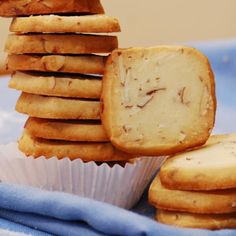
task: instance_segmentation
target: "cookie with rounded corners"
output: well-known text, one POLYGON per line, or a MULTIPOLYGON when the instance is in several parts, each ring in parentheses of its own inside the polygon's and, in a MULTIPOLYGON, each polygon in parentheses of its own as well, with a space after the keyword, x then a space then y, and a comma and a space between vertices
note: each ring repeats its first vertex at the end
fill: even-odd
POLYGON ((19 1, 17 0, 5 0, 0 2, 0 16, 6 17, 10 17, 24 15, 44 14, 61 13, 104 13, 104 10, 99 0, 62 0, 58 1, 52 0, 30 0, 32 1, 24 0, 19 1))
POLYGON ((151 48, 141 48, 119 49, 114 50, 107 61, 103 81, 102 101, 103 99, 102 119, 105 129, 112 143, 118 148, 126 152, 143 155, 168 155, 204 144, 207 140, 214 126, 216 105, 215 88, 214 77, 207 58, 197 50, 192 48, 181 46, 159 46, 151 48))
POLYGON ((214 230, 221 229, 232 228, 236 228, 236 215, 235 213, 227 214, 198 214, 179 212, 173 212, 162 210, 158 210, 156 216, 156 220, 157 220, 161 223, 175 226, 179 227, 192 228, 197 228, 214 230))
POLYGON ((120 27, 119 23, 117 19, 103 14, 98 14, 96 15, 69 16, 49 15, 44 15, 25 17, 18 17, 14 18, 10 26, 10 31, 17 33, 77 33, 103 33, 120 32, 120 27))
POLYGON ((9 54, 78 54, 101 53, 109 53, 113 50, 118 47, 118 41, 116 36, 96 35, 67 34, 38 34, 22 35, 18 35, 10 34, 6 42, 5 49, 9 54))
POLYGON ((235 170, 236 166, 236 134, 229 134, 225 135, 219 135, 211 136, 207 143, 203 147, 190 151, 178 154, 168 159, 161 168, 160 173, 160 177, 162 184, 166 187, 171 189, 190 190, 212 190, 223 189, 236 188, 236 174, 235 170))
POLYGON ((16 106, 16 110, 20 113, 26 114, 32 117, 54 119, 83 119, 100 120, 100 101, 94 101, 78 99, 66 98, 52 97, 22 93, 17 102, 16 106))
POLYGON ((25 128, 30 135, 34 137, 47 139, 58 140, 72 141, 95 142, 107 142, 109 141, 107 137, 103 127, 100 122, 94 121, 90 121, 68 120, 63 120, 43 119, 30 117, 26 122, 25 128))
POLYGON ((101 77, 98 77, 86 75, 59 74, 39 73, 25 73, 17 71, 17 72, 13 73, 11 78, 9 82, 9 87, 15 89, 28 93, 42 95, 63 97, 80 98, 90 98, 99 99, 101 95, 102 85, 102 81, 101 77))
POLYGON ((8 60, 7 64, 9 69, 13 70, 28 71, 54 72, 59 72, 92 74, 98 74, 102 75, 104 72, 105 62, 107 58, 106 56, 90 55, 61 55, 41 55, 43 56, 35 55, 17 55, 13 54, 8 56, 8 60))
POLYGON ((115 149, 110 143, 88 142, 79 142, 59 141, 51 140, 36 138, 31 136, 25 131, 23 135, 18 142, 18 146, 21 151, 27 156, 32 156, 36 158, 42 156, 47 158, 56 157, 60 159, 67 157, 71 160, 80 158, 84 161, 116 161, 132 159, 132 156, 124 153, 115 149))
POLYGON ((236 189, 223 190, 207 191, 193 191, 169 189, 163 186, 160 181, 159 176, 157 176, 152 183, 149 190, 149 203, 159 209, 162 209, 170 211, 189 212, 193 213, 212 214, 216 214, 229 213, 236 212, 236 189))

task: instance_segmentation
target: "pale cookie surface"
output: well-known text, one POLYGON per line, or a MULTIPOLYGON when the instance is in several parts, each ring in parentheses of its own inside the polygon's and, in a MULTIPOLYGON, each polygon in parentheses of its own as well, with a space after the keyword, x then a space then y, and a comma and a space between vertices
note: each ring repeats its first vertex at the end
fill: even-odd
POLYGON ((68 98, 50 97, 30 94, 26 93, 22 93, 17 102, 16 106, 16 110, 20 113, 26 114, 33 117, 53 119, 89 119, 96 120, 100 119, 100 101, 91 101, 76 99, 68 98))
POLYGON ((118 49, 113 51, 107 62, 103 82, 103 90, 102 94, 103 106, 102 118, 105 129, 112 143, 118 148, 126 152, 144 155, 163 155, 175 153, 186 149, 204 144, 208 138, 214 125, 216 104, 214 78, 211 68, 206 57, 196 50, 192 48, 173 46, 161 46, 153 48, 144 48, 118 49))
POLYGON ((36 14, 40 14, 63 13, 104 13, 104 10, 99 0, 58 0, 29 0, 5 0, 0 2, 0 16, 8 17, 8 16, 31 15, 36 14))
POLYGON ((72 160, 80 158, 84 161, 116 161, 123 160, 132 159, 133 157, 117 150, 109 143, 73 142, 59 141, 55 141, 37 138, 31 137, 26 131, 19 141, 19 148, 26 156, 30 156, 37 157, 43 156, 47 158, 53 157, 57 157, 59 159, 67 157, 72 160))
POLYGON ((71 34, 59 34, 55 35, 45 34, 41 34, 35 35, 9 35, 7 40, 5 50, 10 54, 72 54, 105 53, 109 53, 114 49, 118 47, 118 41, 116 36, 108 36, 71 34))
POLYGON ((171 190, 167 188, 162 185, 158 176, 157 176, 152 183, 149 190, 149 202, 157 208, 159 209, 163 209, 171 211, 180 211, 196 213, 201 213, 205 214, 207 213, 211 214, 222 213, 227 213, 236 212, 236 189, 228 190, 203 191, 199 191, 175 190, 171 190))
POLYGON ((116 32, 120 32, 120 28, 119 23, 117 19, 103 14, 96 15, 72 16, 45 15, 25 17, 20 17, 14 18, 10 27, 10 32, 25 33, 32 32, 43 33, 41 32, 48 33, 103 33, 116 32))
POLYGON ((66 120, 62 120, 44 119, 30 117, 25 124, 25 128, 31 136, 40 138, 57 140, 76 141, 100 142, 109 142, 105 132, 103 126, 99 122, 89 121, 66 120))
POLYGON ((9 69, 13 70, 30 71, 56 72, 80 73, 95 74, 103 74, 104 72, 105 62, 107 57, 94 55, 69 56, 65 55, 47 55, 43 56, 29 55, 8 55, 8 65, 9 69))
POLYGON ((236 188, 236 134, 230 134, 226 135, 220 135, 212 136, 204 146, 198 149, 180 154, 168 159, 161 168, 160 174, 160 178, 163 185, 167 187, 172 189, 193 190, 210 190, 219 189, 236 188))
POLYGON ((156 215, 156 219, 161 223, 167 224, 180 227, 193 228, 211 229, 212 230, 230 228, 236 228, 236 215, 235 213, 229 214, 193 214, 189 213, 171 212, 162 210, 158 210, 156 215))
POLYGON ((68 74, 53 74, 55 75, 44 73, 30 73, 16 72, 12 74, 12 77, 9 82, 9 87, 15 89, 20 90, 27 93, 43 95, 63 97, 80 98, 95 98, 99 99, 101 95, 102 83, 101 77, 72 75, 68 74))

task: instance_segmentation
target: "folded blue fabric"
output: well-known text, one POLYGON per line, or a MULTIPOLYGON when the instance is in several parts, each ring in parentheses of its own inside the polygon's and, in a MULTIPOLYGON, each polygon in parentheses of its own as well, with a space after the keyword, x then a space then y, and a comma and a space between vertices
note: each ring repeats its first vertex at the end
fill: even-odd
POLYGON ((80 235, 85 236, 116 235, 139 236, 151 235, 166 236, 174 235, 177 236, 187 236, 191 235, 200 236, 227 236, 236 235, 236 231, 232 230, 211 231, 205 230, 184 229, 176 228, 160 224, 146 217, 103 203, 69 194, 63 193, 43 191, 35 188, 14 185, 0 184, 0 225, 4 228, 19 232, 29 233, 33 235, 63 235, 67 236, 80 235))

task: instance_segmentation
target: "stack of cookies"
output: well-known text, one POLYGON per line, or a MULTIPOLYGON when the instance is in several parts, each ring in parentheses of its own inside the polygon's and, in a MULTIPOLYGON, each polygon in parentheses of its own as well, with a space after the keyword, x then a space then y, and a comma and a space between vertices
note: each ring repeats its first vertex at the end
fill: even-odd
POLYGON ((10 0, 2 2, 0 14, 4 16, 18 16, 13 19, 10 30, 13 34, 9 35, 6 45, 6 50, 8 54, 8 67, 14 71, 8 87, 23 91, 16 105, 16 111, 30 116, 25 125, 25 131, 19 142, 19 149, 28 156, 40 157, 39 156, 63 158, 68 157, 72 160, 78 158, 87 161, 116 161, 128 158, 126 154, 115 149, 109 141, 100 122, 100 98, 102 86, 102 77, 107 56, 112 50, 118 47, 118 41, 116 36, 107 35, 107 33, 120 32, 119 20, 104 14, 103 8, 99 0, 68 1, 64 0, 58 1, 53 0, 41 1, 34 0, 30 1, 19 1, 19 3, 10 0))
POLYGON ((159 174, 155 179, 152 184, 149 191, 149 202, 158 209, 156 217, 159 222, 182 227, 214 229, 229 228, 236 228, 236 139, 236 134, 230 135, 223 135, 211 136, 207 143, 202 148, 179 154, 167 160, 162 167, 159 174))
POLYGON ((103 107, 101 103, 101 96, 103 84, 103 76, 108 55, 118 46, 117 36, 107 34, 121 31, 117 19, 105 15, 100 0, 23 0, 19 1, 11 0, 5 0, 0 3, 0 16, 10 17, 14 16, 10 29, 11 33, 5 46, 8 53, 8 67, 14 71, 8 87, 22 91, 21 95, 16 104, 16 111, 30 116, 25 124, 25 130, 18 143, 18 148, 13 144, 6 145, 1 151, 6 158, 0 158, 0 166, 5 166, 0 173, 0 177, 4 182, 28 185, 48 190, 63 191, 109 203, 124 208, 131 208, 137 203, 149 182, 165 158, 134 158, 134 154, 128 154, 115 148, 104 130, 100 120, 103 107))

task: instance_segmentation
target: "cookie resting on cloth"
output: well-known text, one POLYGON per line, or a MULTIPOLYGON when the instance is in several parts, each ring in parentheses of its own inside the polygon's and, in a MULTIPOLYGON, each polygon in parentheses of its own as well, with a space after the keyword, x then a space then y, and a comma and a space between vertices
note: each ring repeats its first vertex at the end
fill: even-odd
POLYGON ((167 224, 180 227, 194 228, 203 229, 209 229, 213 230, 231 228, 236 228, 236 215, 235 213, 227 214, 198 214, 190 213, 178 212, 174 212, 162 210, 158 210, 156 215, 156 219, 161 223, 167 224))

